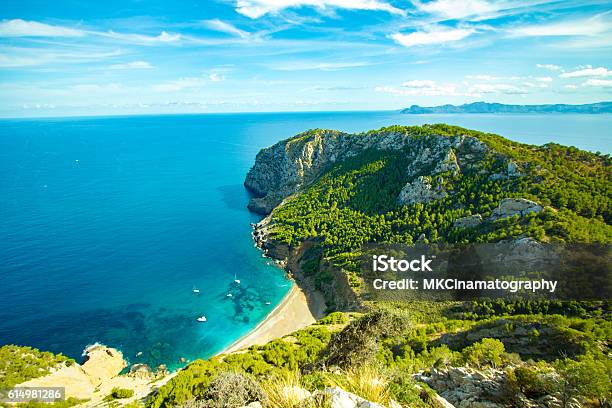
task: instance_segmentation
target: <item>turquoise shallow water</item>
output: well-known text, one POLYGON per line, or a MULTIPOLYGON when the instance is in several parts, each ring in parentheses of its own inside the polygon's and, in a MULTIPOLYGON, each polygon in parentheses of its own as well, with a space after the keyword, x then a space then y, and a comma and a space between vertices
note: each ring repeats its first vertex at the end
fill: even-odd
POLYGON ((241 184, 259 149, 303 130, 314 127, 358 131, 389 125, 447 122, 499 133, 520 141, 539 144, 551 141, 609 153, 611 115, 564 115, 467 116, 437 115, 410 116, 387 112, 356 112, 159 116, 17 120, 0 120, 0 329, 0 344, 13 343, 33 346, 78 358, 86 345, 98 341, 122 350, 131 363, 166 364, 171 368, 178 368, 180 357, 190 360, 215 354, 252 329, 281 300, 291 286, 280 270, 263 259, 250 238, 250 223, 260 219, 246 210, 248 195, 241 184), (194 319, 204 313, 209 320, 200 324, 194 319), (194 286, 201 290, 199 297, 192 293, 194 286), (232 283, 235 277, 241 280, 240 286, 232 283))

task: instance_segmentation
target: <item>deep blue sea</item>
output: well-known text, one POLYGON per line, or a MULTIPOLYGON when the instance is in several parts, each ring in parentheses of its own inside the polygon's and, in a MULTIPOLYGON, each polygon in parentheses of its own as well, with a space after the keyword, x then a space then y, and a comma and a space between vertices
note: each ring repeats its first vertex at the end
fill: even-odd
POLYGON ((246 210, 248 195, 241 184, 259 149, 309 128, 332 128, 347 131, 360 131, 395 124, 450 123, 497 133, 522 142, 540 144, 552 141, 610 154, 612 137, 612 115, 403 115, 392 112, 351 112, 347 113, 285 113, 0 120, 0 344, 29 345, 79 358, 85 346, 97 341, 122 350, 130 363, 166 364, 172 369, 180 366, 179 358, 192 359, 214 355, 250 330, 268 314, 289 290, 291 284, 279 269, 269 264, 252 244, 250 224, 260 219, 246 210), (197 323, 196 316, 207 315, 208 322, 197 323))

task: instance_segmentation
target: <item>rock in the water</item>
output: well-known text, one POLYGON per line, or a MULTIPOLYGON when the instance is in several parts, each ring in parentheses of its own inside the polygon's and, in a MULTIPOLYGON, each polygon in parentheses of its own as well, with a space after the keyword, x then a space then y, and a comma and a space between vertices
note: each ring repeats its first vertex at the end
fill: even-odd
POLYGON ((494 209, 489 219, 492 221, 510 217, 515 215, 524 216, 529 213, 533 212, 538 213, 542 211, 544 207, 533 201, 522 198, 506 198, 501 201, 498 207, 494 209))
POLYGON ((277 205, 281 203, 282 197, 277 196, 273 195, 269 195, 262 197, 256 197, 251 199, 246 207, 251 211, 263 215, 269 214, 277 205))
POLYGON ((432 186, 430 177, 420 176, 413 181, 406 184, 402 189, 399 195, 398 199, 401 204, 406 204, 408 205, 418 203, 426 203, 434 200, 443 198, 447 196, 447 192, 443 190, 441 186, 435 187, 432 186))
POLYGON ((453 226, 456 228, 472 228, 477 226, 482 223, 482 217, 480 214, 476 214, 457 219, 453 222, 453 226))

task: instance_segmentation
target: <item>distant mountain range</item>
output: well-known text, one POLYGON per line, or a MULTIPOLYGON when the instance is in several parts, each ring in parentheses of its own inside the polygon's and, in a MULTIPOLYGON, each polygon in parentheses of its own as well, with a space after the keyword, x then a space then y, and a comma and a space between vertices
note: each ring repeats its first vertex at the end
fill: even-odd
POLYGON ((576 105, 564 104, 523 105, 512 105, 496 103, 476 102, 457 106, 449 104, 431 107, 422 107, 417 105, 401 110, 401 113, 410 114, 434 114, 457 113, 586 113, 591 114, 608 113, 612 113, 612 102, 601 102, 589 104, 576 105))

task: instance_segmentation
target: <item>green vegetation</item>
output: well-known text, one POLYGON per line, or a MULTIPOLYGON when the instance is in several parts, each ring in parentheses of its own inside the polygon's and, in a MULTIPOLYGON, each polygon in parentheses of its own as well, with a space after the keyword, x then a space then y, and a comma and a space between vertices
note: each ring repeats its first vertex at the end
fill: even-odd
MULTIPOLYGON (((392 400, 409 407, 438 407, 434 392, 423 380, 453 367, 492 372, 500 379, 500 402, 508 406, 526 406, 524 399, 553 398, 548 406, 608 407, 612 398, 612 319, 610 299, 595 302, 544 300, 501 300, 411 302, 365 301, 363 313, 332 312, 313 326, 243 352, 195 361, 184 368, 146 400, 146 407, 244 406, 256 400, 269 407, 329 407, 329 402, 321 390, 336 386, 371 401, 386 405, 392 400), (312 392, 308 405, 301 400, 312 392)), ((406 180, 406 157, 414 157, 419 151, 382 151, 366 150, 331 167, 272 213, 271 240, 294 248, 303 243, 300 265, 303 274, 319 288, 331 288, 336 269, 346 273, 348 284, 359 293, 361 247, 367 243, 493 242, 525 235, 546 242, 612 242, 611 186, 611 158, 553 144, 540 147, 515 143, 498 136, 445 125, 393 127, 350 137, 377 137, 386 132, 409 134, 421 142, 419 149, 434 148, 432 134, 449 137, 464 135, 476 137, 491 149, 475 157, 476 164, 457 173, 449 171, 431 177, 432 168, 424 168, 406 180), (418 176, 427 176, 433 185, 449 192, 449 196, 426 203, 401 206, 396 199, 404 186, 418 176), (486 219, 504 198, 529 198, 546 207, 543 212, 492 221, 486 219), (479 213, 486 221, 474 228, 454 228, 454 219, 479 213), (506 172, 511 161, 523 174, 519 177, 491 177, 506 172)), ((15 372, 46 372, 52 365, 67 362, 49 355, 46 364, 3 363, 4 382, 17 381, 15 372)), ((287 144, 301 146, 319 134, 312 130, 289 140, 287 144)), ((129 397, 131 390, 113 389, 112 399, 129 397)), ((20 377, 34 378, 32 373, 20 377)))
MULTIPOLYGON (((610 201, 612 196, 611 169, 612 160, 608 157, 554 144, 539 147, 516 143, 498 136, 446 125, 434 125, 419 127, 390 127, 358 137, 376 137, 383 132, 406 133, 422 139, 421 149, 433 147, 435 140, 427 135, 453 136, 466 135, 476 137, 491 148, 479 158, 476 167, 466 169, 456 174, 449 172, 437 174, 432 183, 440 183, 453 194, 425 204, 399 205, 397 198, 402 188, 410 179, 406 179, 406 158, 418 154, 414 151, 387 151, 367 150, 356 156, 336 164, 311 185, 273 212, 272 239, 293 246, 307 240, 318 242, 325 258, 344 268, 356 270, 355 260, 364 243, 414 243, 422 234, 427 242, 492 242, 520 236, 530 236, 540 240, 554 240, 568 242, 611 242, 612 236, 610 201), (549 207, 541 213, 484 223, 478 228, 466 229, 453 228, 453 220, 475 213, 487 217, 504 197, 528 198, 549 207), (496 178, 490 176, 505 172, 509 160, 517 164, 523 173, 522 177, 496 178)), ((429 173, 430 168, 412 177, 429 173)))
POLYGON ((134 391, 132 389, 128 389, 124 388, 114 387, 111 391, 110 396, 109 394, 110 399, 121 399, 130 398, 134 395, 134 391))
POLYGON ((51 369, 55 368, 63 364, 70 365, 75 361, 60 354, 55 354, 48 352, 42 352, 35 348, 10 345, 0 346, 0 388, 8 388, 31 379, 43 376, 49 373, 51 369))
POLYGON ((322 319, 317 322, 317 324, 322 325, 344 324, 348 323, 348 319, 347 315, 341 312, 333 312, 328 315, 322 319))
POLYGON ((381 311, 373 312, 351 322, 343 330, 333 326, 317 325, 261 347, 253 347, 246 352, 192 363, 181 371, 149 400, 148 407, 161 407, 204 399, 212 382, 225 373, 241 373, 260 386, 271 407, 292 407, 303 396, 300 390, 316 391, 328 387, 338 386, 369 400, 385 404, 391 399, 412 407, 434 407, 432 392, 426 384, 415 382, 412 374, 454 366, 469 366, 479 369, 489 367, 506 371, 509 396, 519 391, 531 398, 554 394, 559 400, 579 399, 585 406, 608 402, 611 395, 612 363, 607 355, 611 352, 608 342, 612 335, 611 320, 536 314, 532 315, 498 316, 479 320, 458 318, 473 306, 469 303, 454 303, 445 304, 429 323, 420 323, 418 315, 413 320, 410 310, 413 305, 384 304, 381 311), (539 339, 532 334, 535 328, 548 336, 548 340, 539 339), (566 348, 554 348, 555 344, 566 344, 566 348))
MULTIPOLYGON (((335 386, 386 406, 392 399, 407 407, 437 407, 431 388, 415 379, 414 374, 459 367, 494 370, 506 379, 501 383, 508 406, 515 406, 519 395, 535 399, 550 395, 563 407, 578 402, 584 406, 602 406, 610 402, 612 325, 609 299, 598 302, 569 302, 549 300, 449 302, 366 302, 369 313, 351 320, 346 313, 334 312, 308 329, 239 354, 192 363, 157 392, 147 403, 151 408, 204 400, 214 379, 229 372, 240 373, 261 386, 267 403, 274 407, 297 407, 303 390, 314 391, 335 386)), ((384 133, 406 133, 420 141, 419 149, 434 148, 432 134, 450 137, 463 135, 474 136, 490 148, 479 156, 468 152, 477 162, 456 173, 449 171, 430 177, 433 168, 425 168, 406 179, 406 157, 415 157, 419 151, 386 151, 366 150, 332 166, 273 212, 270 234, 271 241, 295 247, 306 241, 300 262, 303 274, 322 289, 332 281, 331 267, 343 270, 352 288, 360 287, 360 254, 365 243, 494 242, 523 235, 550 242, 611 242, 611 158, 553 144, 540 147, 515 143, 498 136, 445 125, 419 127, 392 127, 349 137, 378 137, 384 133), (427 176, 432 185, 450 192, 446 197, 425 203, 400 205, 397 198, 404 185, 419 176, 427 176), (486 219, 503 198, 529 198, 546 207, 543 212, 492 221, 486 219), (452 221, 471 214, 481 214, 485 221, 476 228, 455 228, 452 221), (510 162, 523 174, 519 177, 496 177, 506 172, 510 162)), ((288 148, 300 147, 320 134, 311 130, 288 140, 288 148)), ((323 400, 312 406, 326 406, 323 400)))
POLYGON ((27 403, 19 403, 14 406, 21 408, 69 408, 78 405, 87 401, 88 400, 81 400, 70 397, 64 401, 52 402, 54 403, 43 402, 31 401, 27 403))

